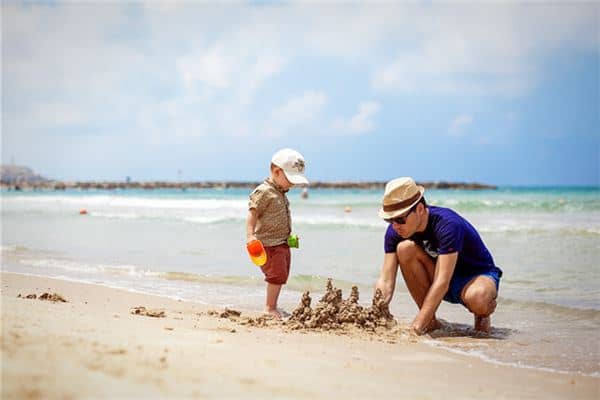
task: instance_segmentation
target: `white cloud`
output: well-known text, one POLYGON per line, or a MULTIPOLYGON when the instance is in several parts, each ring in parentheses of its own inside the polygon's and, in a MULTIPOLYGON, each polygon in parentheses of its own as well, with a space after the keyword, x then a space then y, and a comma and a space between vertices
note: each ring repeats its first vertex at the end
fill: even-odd
POLYGON ((67 126, 80 125, 89 122, 89 117, 84 110, 79 109, 70 104, 60 103, 49 103, 45 104, 35 104, 34 118, 41 123, 50 126, 67 126))
POLYGON ((400 40, 402 44, 393 49, 394 57, 376 67, 371 78, 371 87, 383 91, 422 92, 461 94, 469 93, 491 95, 506 95, 517 96, 528 92, 543 78, 545 58, 558 48, 563 47, 598 50, 599 40, 596 16, 600 9, 599 5, 535 4, 526 5, 515 3, 478 5, 466 4, 439 4, 434 7, 425 7, 415 10, 414 19, 401 27, 395 33, 395 37, 402 38, 402 29, 417 35, 410 43, 400 40))
POLYGON ((374 116, 378 113, 381 107, 380 107, 379 103, 371 101, 368 101, 359 103, 359 108, 356 114, 352 116, 349 120, 346 120, 339 118, 333 122, 333 131, 340 134, 361 134, 370 132, 375 129, 375 124, 373 120, 374 116))
POLYGON ((181 73, 186 86, 191 87, 196 81, 200 81, 211 87, 219 89, 223 89, 230 86, 230 80, 231 68, 230 63, 226 61, 221 49, 217 47, 195 56, 190 56, 184 57, 177 61, 178 68, 181 73))
POLYGON ((457 116, 453 119, 449 127, 448 132, 451 136, 461 136, 465 134, 465 130, 468 126, 472 124, 473 120, 472 115, 465 114, 457 116))
POLYGON ((306 91, 300 96, 289 99, 286 103, 274 109, 271 114, 265 129, 265 133, 270 136, 280 135, 292 131, 300 132, 301 129, 309 128, 320 116, 327 102, 327 97, 322 91, 306 91))
POLYGON ((279 74, 287 62, 286 58, 279 54, 272 53, 270 54, 261 54, 256 57, 256 61, 247 68, 247 73, 242 73, 239 82, 239 100, 241 104, 245 105, 250 103, 253 99, 254 95, 267 80, 279 74))

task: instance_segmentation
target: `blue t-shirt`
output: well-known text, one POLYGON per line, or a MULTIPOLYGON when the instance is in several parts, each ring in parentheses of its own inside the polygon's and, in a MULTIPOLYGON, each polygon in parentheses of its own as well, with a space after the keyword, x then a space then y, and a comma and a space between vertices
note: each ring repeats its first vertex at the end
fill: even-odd
MULTIPOLYGON (((465 219, 452 210, 447 208, 428 206, 429 214, 428 224, 424 232, 417 232, 410 238, 422 247, 431 256, 435 258, 439 255, 459 252, 454 274, 468 276, 497 269, 495 265, 491 254, 486 247, 476 229, 465 219)), ((403 239, 393 228, 391 223, 386 230, 384 248, 386 253, 395 253, 397 246, 403 239)))

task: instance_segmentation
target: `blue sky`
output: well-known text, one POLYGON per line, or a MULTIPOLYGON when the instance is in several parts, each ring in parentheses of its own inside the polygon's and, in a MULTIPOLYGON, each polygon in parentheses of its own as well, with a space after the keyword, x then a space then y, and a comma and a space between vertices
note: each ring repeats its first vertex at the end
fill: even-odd
POLYGON ((419 180, 471 181, 505 185, 600 185, 600 5, 592 3, 508 3, 503 4, 419 2, 409 3, 266 2, 235 3, 154 1, 135 3, 52 2, 38 5, 2 2, 2 162, 28 166, 51 178, 86 180, 160 179, 209 180, 259 180, 266 176, 271 155, 281 147, 292 147, 305 154, 308 177, 315 180, 385 180, 400 176, 412 176, 419 180))

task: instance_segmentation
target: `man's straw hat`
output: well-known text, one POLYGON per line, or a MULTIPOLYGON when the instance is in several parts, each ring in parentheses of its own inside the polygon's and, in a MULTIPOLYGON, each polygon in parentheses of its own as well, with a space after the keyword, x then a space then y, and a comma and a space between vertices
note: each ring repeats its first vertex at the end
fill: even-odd
POLYGON ((379 211, 379 216, 383 219, 387 219, 402 215, 417 203, 423 196, 425 190, 424 187, 417 185, 413 179, 409 177, 401 177, 391 180, 386 184, 385 191, 382 202, 382 207, 379 211))

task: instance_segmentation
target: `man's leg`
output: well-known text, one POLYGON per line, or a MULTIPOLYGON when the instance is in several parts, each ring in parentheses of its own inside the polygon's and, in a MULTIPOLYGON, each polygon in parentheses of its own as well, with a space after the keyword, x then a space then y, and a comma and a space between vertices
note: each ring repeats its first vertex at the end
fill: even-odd
POLYGON ((496 284, 492 278, 484 275, 479 275, 466 284, 461 293, 461 299, 466 306, 474 315, 474 330, 489 333, 491 329, 491 320, 490 315, 495 311, 496 305, 496 299, 497 295, 496 284))
MULTIPOLYGON (((396 251, 402 274, 407 287, 414 301, 420 310, 433 281, 435 266, 434 260, 418 245, 414 242, 409 240, 403 240, 398 245, 396 251)), ((437 329, 440 326, 434 314, 433 318, 426 331, 437 329)))

